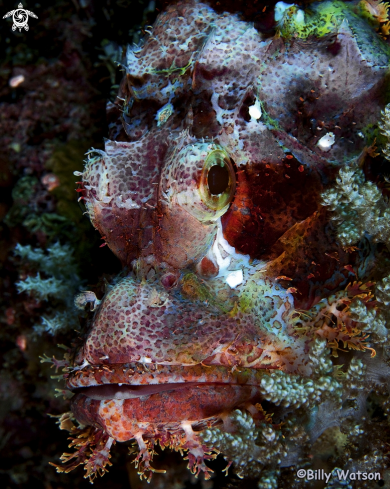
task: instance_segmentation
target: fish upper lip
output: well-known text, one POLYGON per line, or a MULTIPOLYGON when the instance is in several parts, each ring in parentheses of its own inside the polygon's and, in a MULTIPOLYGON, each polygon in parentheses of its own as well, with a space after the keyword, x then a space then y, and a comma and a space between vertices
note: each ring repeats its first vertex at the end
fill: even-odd
POLYGON ((162 384, 171 386, 175 384, 224 384, 247 385, 259 385, 263 376, 269 374, 269 369, 235 368, 217 365, 207 366, 201 364, 185 367, 181 365, 167 365, 132 363, 127 364, 89 365, 81 369, 65 374, 67 389, 76 392, 83 388, 95 387, 113 384, 120 386, 122 385, 134 388, 162 384))

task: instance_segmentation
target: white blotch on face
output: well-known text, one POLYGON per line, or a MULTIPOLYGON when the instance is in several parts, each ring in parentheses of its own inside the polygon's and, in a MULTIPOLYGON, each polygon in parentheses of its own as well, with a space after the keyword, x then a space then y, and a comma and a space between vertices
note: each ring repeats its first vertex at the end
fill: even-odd
POLYGON ((226 283, 233 289, 239 285, 243 282, 243 273, 242 269, 231 272, 226 278, 226 283))
POLYGON ((260 104, 259 100, 256 99, 255 104, 249 107, 249 115, 251 116, 251 120, 252 122, 256 121, 261 118, 262 113, 260 104))
POLYGON ((218 226, 217 235, 213 247, 213 254, 218 265, 219 270, 218 277, 224 277, 227 284, 232 288, 234 288, 244 282, 244 275, 243 268, 253 268, 249 264, 250 256, 241 254, 236 252, 235 248, 230 245, 224 237, 222 227, 221 221, 219 218, 217 222, 218 226), (231 270, 232 260, 234 258, 234 267, 236 270, 231 270), (220 248, 223 250, 225 257, 222 256, 220 248))
POLYGON ((329 132, 320 139, 317 144, 320 149, 325 152, 330 150, 331 146, 333 145, 335 141, 335 137, 334 133, 330 132, 329 132))

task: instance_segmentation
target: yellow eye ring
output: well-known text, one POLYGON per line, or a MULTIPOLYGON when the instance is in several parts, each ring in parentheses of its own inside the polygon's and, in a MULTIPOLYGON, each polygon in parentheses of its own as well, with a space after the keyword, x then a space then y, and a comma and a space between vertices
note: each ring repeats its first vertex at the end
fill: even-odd
POLYGON ((233 199, 235 193, 236 183, 236 179, 233 166, 229 156, 226 152, 220 149, 215 149, 208 154, 203 167, 201 175, 199 188, 200 196, 204 204, 209 208, 216 211, 220 210, 227 206, 233 199))

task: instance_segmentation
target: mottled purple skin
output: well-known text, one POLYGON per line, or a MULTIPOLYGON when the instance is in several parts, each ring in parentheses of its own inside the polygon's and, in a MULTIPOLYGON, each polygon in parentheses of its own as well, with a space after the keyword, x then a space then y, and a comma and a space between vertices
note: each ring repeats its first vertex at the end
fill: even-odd
MULTIPOLYGON (((346 21, 335 32, 322 38, 284 40, 280 37, 266 38, 250 24, 229 13, 219 15, 203 3, 189 2, 168 7, 158 18, 143 47, 127 53, 126 72, 116 104, 109 105, 110 140, 106 141, 105 152, 91 154, 83 175, 83 195, 92 222, 121 262, 135 271, 109 290, 93 319, 86 341, 76 357, 76 364, 115 365, 136 362, 187 367, 201 364, 258 369, 279 368, 287 372, 310 375, 307 355, 311 344, 293 334, 290 318, 294 308, 309 308, 312 304, 347 283, 348 272, 342 267, 355 259, 338 247, 328 216, 321 205, 321 193, 335 175, 338 166, 355 158, 365 147, 359 131, 378 120, 384 103, 380 95, 387 74, 387 60, 366 56, 364 45, 359 45, 346 21), (215 212, 201 199, 203 166, 212 151, 222 151, 233 164, 237 189, 230 203, 215 212), (325 153, 316 144, 327 132, 334 132, 337 142, 325 153), (226 274, 241 269, 244 281, 233 289, 226 282, 226 274), (248 112, 257 99, 261 101, 263 116, 257 121, 248 112), (223 270, 222 261, 230 254, 233 258, 228 271, 223 270), (329 259, 329 254, 338 251, 338 260, 329 259), (287 287, 296 287, 295 297, 287 287), (226 251, 218 248, 223 241, 226 251)), ((82 385, 94 385, 96 379, 85 375, 82 385)), ((96 418, 96 408, 90 408, 91 421, 96 418)))

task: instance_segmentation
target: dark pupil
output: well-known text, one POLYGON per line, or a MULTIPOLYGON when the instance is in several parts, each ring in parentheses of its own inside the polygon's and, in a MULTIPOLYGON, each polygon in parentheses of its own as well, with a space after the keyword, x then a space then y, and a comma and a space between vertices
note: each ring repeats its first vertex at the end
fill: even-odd
POLYGON ((213 165, 210 169, 208 173, 208 184, 209 190, 212 195, 218 195, 223 193, 227 188, 229 184, 229 173, 226 166, 213 165))

